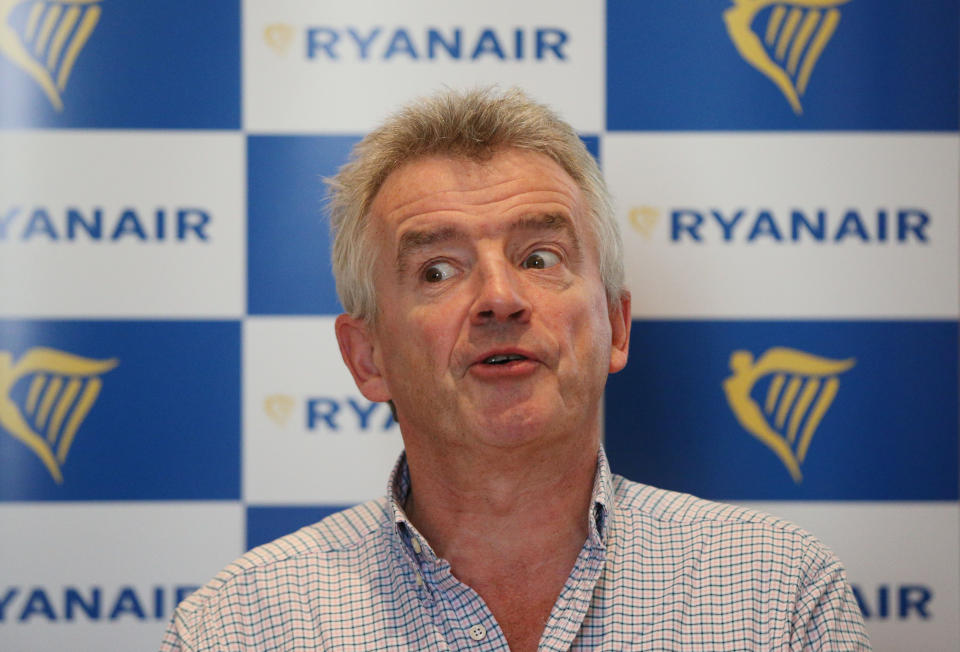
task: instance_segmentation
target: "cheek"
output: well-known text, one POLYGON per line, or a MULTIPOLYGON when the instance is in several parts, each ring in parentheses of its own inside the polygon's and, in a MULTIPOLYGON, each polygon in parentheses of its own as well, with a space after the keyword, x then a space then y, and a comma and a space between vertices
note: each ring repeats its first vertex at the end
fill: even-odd
POLYGON ((442 313, 436 310, 416 309, 411 312, 409 319, 395 325, 392 341, 398 356, 402 359, 406 369, 426 369, 446 365, 456 338, 455 320, 449 310, 442 313))
POLYGON ((599 365, 606 371, 608 365, 612 334, 605 299, 590 301, 586 306, 581 305, 581 310, 572 311, 572 318, 575 322, 574 332, 580 360, 585 366, 599 365))

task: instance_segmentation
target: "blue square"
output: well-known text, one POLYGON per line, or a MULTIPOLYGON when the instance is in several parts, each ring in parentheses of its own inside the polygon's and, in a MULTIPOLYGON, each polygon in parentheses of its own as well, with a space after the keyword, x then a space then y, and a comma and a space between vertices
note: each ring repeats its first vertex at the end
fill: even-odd
POLYGON ((741 0, 702 0, 695 2, 668 2, 649 0, 610 0, 607 4, 607 128, 612 131, 671 130, 958 130, 958 27, 960 4, 955 0, 903 0, 839 2, 820 7, 745 2, 741 0))
POLYGON ((237 500, 240 496, 240 323, 232 321, 0 321, 0 368, 6 387, 4 419, 0 419, 0 500, 237 500))
POLYGON ((239 129, 241 124, 240 0, 137 2, 100 1, 79 4, 16 2, 0 19, 5 28, 0 51, 0 88, 4 89, 0 109, 0 127, 239 129))
POLYGON ((361 139, 356 136, 252 136, 248 136, 248 312, 259 315, 304 315, 337 314, 342 312, 336 293, 330 262, 329 220, 324 207, 326 192, 322 178, 332 176, 345 163, 354 144, 361 139))
POLYGON ((606 446, 613 470, 634 480, 717 500, 958 500, 958 327, 955 321, 702 321, 634 320, 631 335, 631 364, 609 379, 605 396, 606 446))
POLYGON ((247 529, 246 548, 249 549, 267 543, 301 528, 319 521, 328 516, 348 508, 348 505, 339 506, 329 505, 321 506, 251 506, 247 508, 247 529))

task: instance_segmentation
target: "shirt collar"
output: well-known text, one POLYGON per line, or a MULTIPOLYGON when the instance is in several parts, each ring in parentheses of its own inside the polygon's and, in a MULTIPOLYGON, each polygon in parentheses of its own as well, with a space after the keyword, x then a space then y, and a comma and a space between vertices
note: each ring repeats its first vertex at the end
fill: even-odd
POLYGON ((592 508, 590 516, 591 534, 595 534, 600 545, 606 539, 610 513, 613 503, 613 478, 604 448, 600 446, 598 453, 598 459, 591 504, 592 508))
POLYGON ((420 556, 425 554, 432 558, 437 557, 426 540, 413 525, 407 517, 403 507, 410 489, 410 477, 405 450, 400 455, 390 475, 387 494, 394 527, 394 543, 400 545, 405 555, 416 565, 420 564, 420 556))
MULTIPOLYGON (((408 519, 403 508, 410 489, 410 478, 405 450, 400 455, 389 478, 387 494, 396 535, 395 539, 404 549, 408 557, 418 564, 424 556, 432 558, 436 556, 429 544, 408 519)), ((612 476, 604 449, 601 445, 598 452, 597 466, 593 485, 587 544, 602 548, 607 532, 613 493, 612 476)))

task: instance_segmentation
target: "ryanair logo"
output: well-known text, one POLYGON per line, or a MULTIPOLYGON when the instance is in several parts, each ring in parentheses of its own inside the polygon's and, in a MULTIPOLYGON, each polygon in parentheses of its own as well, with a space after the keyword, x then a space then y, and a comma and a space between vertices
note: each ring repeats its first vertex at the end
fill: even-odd
POLYGON ((397 427, 390 408, 386 403, 372 402, 357 396, 305 396, 302 400, 289 394, 276 393, 265 396, 262 403, 263 412, 273 423, 282 428, 286 428, 290 424, 292 415, 299 413, 305 416, 304 428, 307 432, 336 433, 396 432, 397 427))
POLYGON ((94 30, 101 13, 100 0, 0 0, 0 52, 34 79, 43 90, 51 103, 58 112, 63 110, 62 94, 78 56, 94 30), (25 5, 26 19, 21 30, 14 26, 12 19, 15 10, 20 5, 25 5))
POLYGON ((741 426, 771 449, 780 459, 797 484, 802 481, 801 467, 817 428, 830 407, 839 389, 839 375, 854 366, 855 359, 837 360, 821 357, 790 348, 777 347, 767 350, 757 361, 749 351, 737 350, 731 354, 729 362, 732 374, 722 382, 728 403, 741 426), (766 395, 762 405, 752 397, 754 390, 759 388, 761 395, 765 384, 766 395))
MULTIPOLYGON (((882 206, 875 208, 860 208, 848 206, 842 210, 810 206, 784 208, 737 206, 691 206, 660 208, 648 205, 630 207, 626 219, 632 229, 648 241, 658 234, 673 243, 705 244, 710 243, 739 244, 764 243, 779 244, 797 244, 809 242, 844 244, 849 243, 890 243, 900 245, 925 245, 933 241, 933 217, 928 210, 914 206, 882 206)), ((3 237, 2 225, 3 216, 0 212, 0 241, 3 237)))
POLYGON ((117 359, 97 360, 86 358, 44 347, 29 349, 14 365, 11 353, 0 350, 0 427, 27 446, 44 464, 57 484, 63 483, 62 468, 78 430, 97 398, 102 386, 100 376, 114 368, 118 363, 117 359), (12 390, 22 380, 29 380, 29 387, 24 403, 21 407, 14 400, 12 390))
POLYGON ((0 587, 0 625, 17 623, 82 622, 86 623, 127 622, 154 620, 162 622, 168 620, 176 606, 200 587, 187 585, 136 585, 132 583, 115 586, 94 583, 86 585, 82 588, 72 586, 58 587, 38 585, 11 585, 0 587))
POLYGON ((742 58, 771 80, 783 94, 797 115, 803 114, 800 97, 804 95, 815 65, 837 28, 840 18, 839 7, 850 0, 733 0, 735 4, 723 13, 727 31, 742 58))
POLYGON ((651 238, 660 221, 661 216, 661 212, 657 207, 646 205, 632 207, 628 213, 628 221, 632 228, 639 233, 646 239, 651 238))
MULTIPOLYGON (((539 63, 569 60, 570 32, 562 28, 543 26, 516 27, 511 30, 500 30, 487 26, 478 28, 463 26, 416 28, 404 27, 319 25, 307 27, 305 32, 306 58, 313 61, 519 61, 539 63)), ((287 26, 274 24, 265 28, 264 37, 268 45, 280 55, 285 53, 292 35, 287 26)))
POLYGON ((282 394, 274 394, 267 396, 264 400, 264 410, 268 417, 275 423, 280 426, 286 426, 294 409, 296 401, 293 396, 282 394))
POLYGON ((210 242, 212 215, 209 210, 197 207, 161 206, 153 208, 128 206, 114 210, 100 205, 84 206, 0 205, 0 243, 7 241, 43 241, 47 242, 70 241, 101 242, 134 241, 147 242, 210 242))
POLYGON ((281 23, 268 25, 264 30, 264 39, 267 45, 279 55, 284 56, 287 54, 295 35, 295 30, 292 25, 281 23))

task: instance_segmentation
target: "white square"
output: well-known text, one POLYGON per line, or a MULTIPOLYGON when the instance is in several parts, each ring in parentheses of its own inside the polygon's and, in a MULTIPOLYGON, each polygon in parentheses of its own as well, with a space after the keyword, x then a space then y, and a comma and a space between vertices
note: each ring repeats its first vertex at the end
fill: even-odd
POLYGON ((157 649, 178 598, 209 581, 219 570, 242 553, 244 515, 239 502, 162 503, 25 503, 0 505, 0 520, 4 525, 4 535, 0 540, 0 638, 4 650, 61 650, 84 651, 157 649))
POLYGON ((482 85, 519 86, 560 112, 579 132, 596 133, 604 127, 604 4, 596 0, 575 3, 499 0, 470 4, 433 0, 398 3, 379 0, 357 0, 347 3, 317 3, 306 0, 284 0, 272 2, 244 2, 244 119, 247 130, 259 132, 294 132, 365 133, 406 102, 446 86, 466 88, 482 85))
POLYGON ((956 318, 960 312, 960 270, 958 260, 957 180, 960 176, 960 144, 956 135, 938 134, 655 134, 607 134, 600 152, 623 234, 628 285, 633 293, 633 315, 642 318, 956 318))
POLYGON ((341 358, 334 332, 334 317, 292 318, 250 318, 244 322, 244 383, 243 490, 247 502, 260 505, 279 504, 321 504, 350 505, 383 495, 390 471, 403 445, 387 404, 370 402, 361 395, 341 358))
POLYGON ((875 650, 928 650, 932 652, 953 649, 960 638, 960 560, 957 553, 960 548, 960 507, 954 502, 897 502, 883 503, 861 502, 756 502, 746 506, 790 520, 817 536, 835 552, 846 568, 849 581, 855 588, 868 610, 865 623, 875 650))
POLYGON ((245 311, 245 179, 244 138, 240 133, 170 132, 41 131, 37 132, 0 132, 0 274, 0 315, 24 317, 145 317, 238 318, 245 311))

